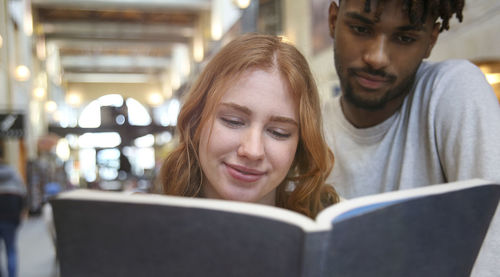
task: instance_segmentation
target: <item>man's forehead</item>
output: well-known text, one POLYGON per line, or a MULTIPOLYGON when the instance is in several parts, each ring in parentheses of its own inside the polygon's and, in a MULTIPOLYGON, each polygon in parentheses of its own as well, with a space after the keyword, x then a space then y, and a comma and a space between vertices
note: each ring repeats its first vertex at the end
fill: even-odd
POLYGON ((431 30, 434 22, 431 16, 426 18, 424 22, 416 21, 417 22, 411 20, 411 15, 409 14, 409 10, 405 10, 404 5, 404 0, 333 0, 333 2, 338 2, 343 3, 342 6, 346 16, 353 18, 361 19, 366 21, 370 21, 370 23, 378 23, 382 20, 387 23, 397 25, 401 28, 410 30, 431 30), (367 10, 365 5, 366 1, 369 1, 371 7, 367 10))

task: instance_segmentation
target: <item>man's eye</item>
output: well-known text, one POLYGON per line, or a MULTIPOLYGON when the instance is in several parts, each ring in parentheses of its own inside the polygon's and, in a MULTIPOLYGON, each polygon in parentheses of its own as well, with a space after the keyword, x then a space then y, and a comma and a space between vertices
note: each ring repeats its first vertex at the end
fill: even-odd
POLYGON ((350 27, 355 33, 360 34, 367 34, 369 33, 369 29, 365 27, 356 25, 351 25, 350 27))
POLYGON ((399 35, 397 38, 398 41, 402 43, 407 44, 414 42, 416 39, 412 37, 405 35, 399 35))
POLYGON ((222 120, 225 125, 232 127, 239 127, 244 125, 244 122, 238 119, 234 118, 224 117, 219 118, 222 120))

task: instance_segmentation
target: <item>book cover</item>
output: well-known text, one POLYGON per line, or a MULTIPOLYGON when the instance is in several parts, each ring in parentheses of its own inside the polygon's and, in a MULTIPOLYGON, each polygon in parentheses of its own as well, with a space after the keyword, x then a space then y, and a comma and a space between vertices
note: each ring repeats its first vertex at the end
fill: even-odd
POLYGON ((143 194, 129 195, 124 193, 81 190, 66 192, 50 202, 53 207, 57 249, 61 276, 284 276, 469 276, 487 230, 500 199, 500 186, 484 180, 471 180, 460 182, 430 186, 409 190, 386 193, 344 201, 323 210, 314 221, 295 212, 279 208, 255 204, 229 201, 143 194))

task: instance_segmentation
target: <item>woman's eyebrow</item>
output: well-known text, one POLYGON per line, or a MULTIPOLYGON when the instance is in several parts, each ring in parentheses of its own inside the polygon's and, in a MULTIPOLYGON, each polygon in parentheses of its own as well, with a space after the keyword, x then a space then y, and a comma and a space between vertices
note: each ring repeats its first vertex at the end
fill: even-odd
POLYGON ((297 121, 293 119, 288 117, 278 116, 272 116, 271 119, 271 121, 275 122, 279 122, 286 123, 294 125, 298 127, 299 126, 297 121))
POLYGON ((232 102, 226 102, 219 104, 222 106, 226 106, 224 107, 232 109, 245 113, 247 115, 251 115, 251 110, 246 107, 242 106, 232 102))
MULTIPOLYGON (((232 102, 224 102, 220 104, 220 105, 233 110, 239 111, 247 115, 251 115, 252 111, 248 108, 237 104, 232 102)), ((299 126, 298 122, 292 118, 283 116, 271 116, 271 121, 275 122, 279 122, 291 124, 297 126, 299 126)))

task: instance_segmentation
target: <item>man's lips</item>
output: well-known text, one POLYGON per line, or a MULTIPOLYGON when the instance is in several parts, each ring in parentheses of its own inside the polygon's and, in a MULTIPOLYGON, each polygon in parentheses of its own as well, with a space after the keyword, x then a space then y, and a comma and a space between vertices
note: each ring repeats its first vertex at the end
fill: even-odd
POLYGON ((388 84, 393 81, 395 77, 384 72, 377 71, 372 73, 368 70, 352 70, 351 72, 355 79, 358 84, 362 87, 368 90, 376 90, 380 89, 388 84))
POLYGON ((367 89, 372 90, 377 90, 386 85, 389 81, 387 78, 384 78, 379 76, 367 74, 356 74, 355 76, 357 81, 359 85, 367 89))
POLYGON ((225 163, 226 168, 229 175, 233 178, 239 181, 248 182, 254 182, 258 180, 262 177, 264 176, 265 172, 263 171, 258 170, 242 166, 231 164, 229 164, 225 163))

